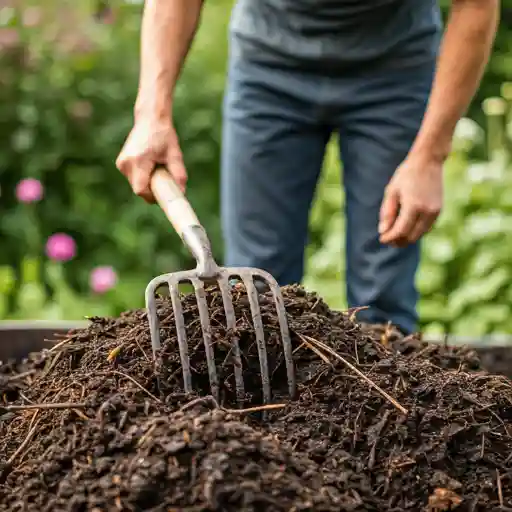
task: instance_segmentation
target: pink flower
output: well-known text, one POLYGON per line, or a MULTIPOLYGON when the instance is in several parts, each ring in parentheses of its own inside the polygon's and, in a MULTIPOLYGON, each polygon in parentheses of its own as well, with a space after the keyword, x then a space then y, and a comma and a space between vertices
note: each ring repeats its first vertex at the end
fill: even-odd
POLYGON ((42 200, 43 194, 43 187, 42 183, 38 180, 33 178, 22 179, 17 185, 16 188, 16 196, 19 201, 23 203, 30 203, 42 200))
POLYGON ((16 48, 20 41, 19 32, 16 28, 2 28, 0 31, 0 51, 6 51, 10 49, 16 48))
POLYGON ((48 238, 46 245, 46 253, 49 258, 55 261, 62 261, 60 262, 68 261, 74 258, 76 254, 76 243, 72 237, 64 233, 55 233, 48 238))
POLYGON ((40 24, 42 20, 42 13, 40 8, 36 7, 30 7, 25 9, 22 15, 22 22, 25 27, 34 27, 40 24))
POLYGON ((101 294, 107 292, 115 286, 117 282, 117 275, 115 271, 112 267, 108 266, 100 266, 93 269, 90 275, 90 286, 92 290, 96 293, 101 294))

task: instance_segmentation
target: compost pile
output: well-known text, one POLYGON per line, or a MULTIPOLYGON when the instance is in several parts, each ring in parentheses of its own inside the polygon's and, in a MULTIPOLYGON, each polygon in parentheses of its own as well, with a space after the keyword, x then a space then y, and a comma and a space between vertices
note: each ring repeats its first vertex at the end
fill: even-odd
POLYGON ((211 397, 197 306, 193 296, 182 297, 195 395, 184 394, 172 309, 168 298, 158 300, 163 348, 156 365, 152 359, 148 322, 144 310, 129 311, 116 319, 92 318, 90 328, 71 333, 49 351, 34 355, 20 366, 0 364, 0 510, 21 511, 271 511, 457 511, 512 510, 512 382, 505 377, 486 374, 472 350, 427 345, 415 336, 405 338, 387 327, 369 329, 354 322, 353 311, 345 314, 330 311, 320 298, 297 287, 282 288, 293 341, 299 393, 296 402, 286 400, 287 383, 274 304, 264 295, 261 299, 275 407, 262 409, 258 359, 247 296, 239 286, 232 291, 237 317, 237 329, 226 333, 221 296, 212 289, 207 294, 221 388, 219 397, 211 397), (244 354, 243 367, 246 396, 241 410, 236 405, 231 347, 236 337, 244 354))

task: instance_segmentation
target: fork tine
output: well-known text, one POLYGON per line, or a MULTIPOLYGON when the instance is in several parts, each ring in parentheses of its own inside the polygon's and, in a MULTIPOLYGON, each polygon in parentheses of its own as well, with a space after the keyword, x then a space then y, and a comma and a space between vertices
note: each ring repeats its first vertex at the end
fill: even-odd
POLYGON ((250 305, 251 312, 255 331, 257 346, 259 357, 263 391, 263 398, 264 404, 269 404, 271 400, 270 382, 266 347, 265 342, 262 318, 259 303, 257 290, 253 280, 253 273, 239 270, 239 274, 245 286, 250 305))
POLYGON ((289 392, 291 399, 294 399, 296 394, 296 388, 295 371, 293 359, 293 349, 290 336, 283 297, 277 282, 272 277, 268 283, 273 295, 280 327, 281 339, 283 347, 289 392))
POLYGON ((157 313, 157 309, 155 293, 156 291, 156 286, 151 282, 146 289, 146 295, 145 299, 150 332, 153 355, 155 357, 158 351, 161 347, 159 332, 159 319, 157 313))
POLYGON ((158 351, 161 347, 159 328, 160 327, 157 309, 156 296, 157 290, 163 285, 168 285, 167 275, 160 275, 149 282, 145 291, 145 299, 151 339, 153 355, 155 357, 158 351))
MULTIPOLYGON (((263 323, 259 300, 258 283, 264 284, 266 289, 271 289, 278 318, 287 376, 289 395, 292 400, 296 398, 296 383, 291 340, 283 298, 278 284, 270 274, 260 269, 259 268, 219 268, 214 278, 221 291, 227 327, 230 331, 236 330, 236 317, 231 294, 230 277, 238 277, 245 286, 250 307, 259 359, 262 385, 263 403, 270 404, 272 396, 270 382, 267 350, 263 323)), ((174 316, 183 377, 183 385, 186 393, 193 392, 192 377, 184 315, 179 292, 179 283, 190 282, 194 287, 205 349, 211 392, 217 401, 219 400, 220 388, 215 359, 210 318, 205 288, 206 281, 195 270, 162 275, 152 280, 146 288, 146 305, 151 336, 153 355, 156 356, 161 347, 160 330, 156 297, 156 291, 163 283, 168 285, 174 316)), ((233 359, 236 396, 238 405, 242 406, 245 400, 245 388, 243 378, 243 362, 238 338, 233 335, 231 351, 233 359)))
POLYGON ((191 278, 190 280, 194 286, 197 302, 202 330, 209 377, 211 391, 214 397, 218 401, 219 399, 219 383, 216 369, 215 356, 212 342, 211 329, 208 309, 205 290, 203 281, 197 278, 191 278))
MULTIPOLYGON (((234 362, 234 371, 237 402, 241 408, 243 405, 245 395, 245 391, 243 379, 243 368, 240 349, 238 339, 239 338, 233 335, 232 344, 232 354, 234 362)), ((218 282, 222 295, 226 321, 227 330, 234 331, 236 327, 236 319, 232 301, 228 274, 223 274, 218 280, 218 282)))
POLYGON ((179 295, 179 281, 169 277, 168 282, 170 295, 174 314, 180 358, 182 366, 182 370, 184 385, 184 390, 187 394, 192 392, 192 379, 190 367, 190 362, 188 354, 188 348, 186 330, 181 301, 179 295))

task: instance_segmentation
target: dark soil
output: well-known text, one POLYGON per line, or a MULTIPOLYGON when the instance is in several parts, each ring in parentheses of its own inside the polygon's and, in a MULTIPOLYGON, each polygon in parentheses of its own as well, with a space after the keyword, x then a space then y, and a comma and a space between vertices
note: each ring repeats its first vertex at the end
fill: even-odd
POLYGON ((407 355, 421 351, 421 356, 429 358, 438 365, 444 368, 454 368, 462 358, 465 369, 480 370, 484 369, 493 374, 500 374, 512 378, 512 347, 505 345, 492 345, 486 346, 482 344, 472 347, 464 346, 452 347, 423 341, 420 335, 416 335, 405 337, 397 330, 383 325, 368 325, 363 327, 364 332, 377 341, 382 340, 383 335, 394 350, 407 355))
POLYGON ((195 396, 184 394, 172 310, 166 298, 160 301, 159 312, 164 349, 156 367, 153 362, 146 313, 140 310, 129 312, 116 319, 92 319, 91 328, 72 333, 51 350, 36 355, 20 366, 0 365, 0 467, 0 510, 11 511, 244 511, 448 511, 512 510, 512 381, 484 372, 475 351, 424 344, 418 337, 405 337, 387 329, 357 325, 350 314, 332 313, 319 298, 294 286, 283 290, 295 352, 299 390, 299 399, 290 404, 286 398, 287 384, 275 311, 267 296, 261 298, 275 401, 283 406, 267 410, 266 422, 261 418, 261 381, 250 312, 243 288, 232 291, 238 320, 236 332, 225 332, 221 297, 211 290, 208 295, 215 352, 221 379, 220 404, 210 397, 201 331, 194 296, 183 297, 195 396), (247 408, 256 406, 257 411, 236 409, 230 343, 236 335, 242 349, 247 408), (315 347, 318 340, 332 348, 343 360, 315 347), (349 366, 363 372, 372 385, 349 366))

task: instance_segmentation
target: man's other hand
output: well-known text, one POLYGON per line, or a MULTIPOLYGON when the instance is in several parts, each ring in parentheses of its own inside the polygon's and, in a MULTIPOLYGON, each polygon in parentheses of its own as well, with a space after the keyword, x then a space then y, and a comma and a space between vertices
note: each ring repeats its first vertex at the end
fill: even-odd
POLYGON ((185 191, 187 179, 187 173, 184 165, 183 158, 176 132, 170 121, 140 119, 137 120, 124 145, 116 161, 116 166, 128 180, 135 194, 143 198, 149 203, 153 203, 154 199, 150 186, 151 175, 157 165, 163 165, 168 169, 181 189, 185 191))
POLYGON ((402 247, 415 242, 431 229, 441 211, 443 200, 443 181, 442 162, 427 158, 423 158, 410 155, 398 168, 386 189, 380 212, 379 231, 381 243, 402 247))

